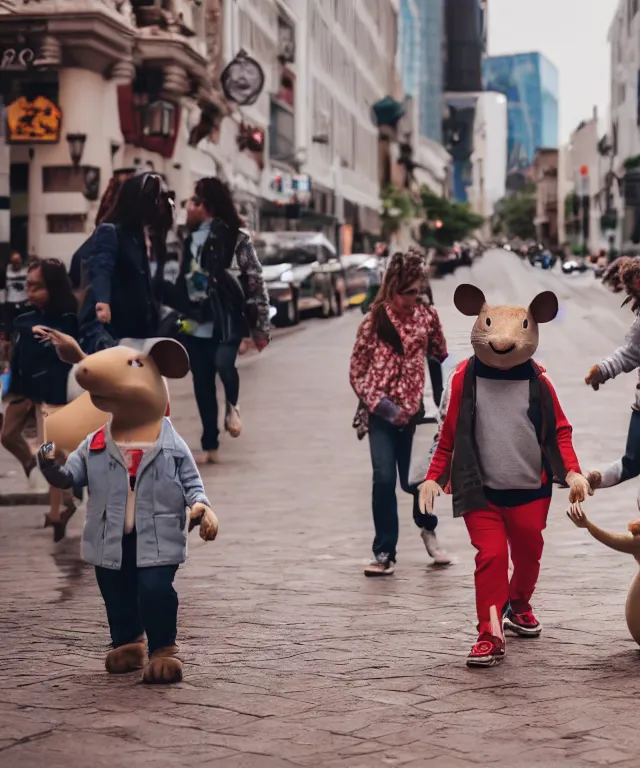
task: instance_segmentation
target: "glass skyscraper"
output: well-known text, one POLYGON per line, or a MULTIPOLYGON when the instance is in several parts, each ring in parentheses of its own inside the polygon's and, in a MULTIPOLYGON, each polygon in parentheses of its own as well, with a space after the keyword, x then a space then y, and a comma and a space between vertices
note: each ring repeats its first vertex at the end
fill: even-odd
POLYGON ((443 55, 444 19, 444 0, 415 0, 419 13, 419 36, 420 40, 419 61, 419 126, 420 134, 442 144, 443 94, 444 78, 443 55))
POLYGON ((484 89, 501 93, 507 97, 508 115, 508 137, 507 188, 512 189, 519 187, 528 175, 534 160, 536 148, 557 148, 559 135, 558 96, 558 72, 554 65, 538 52, 512 55, 491 57, 484 60, 483 71, 484 89))

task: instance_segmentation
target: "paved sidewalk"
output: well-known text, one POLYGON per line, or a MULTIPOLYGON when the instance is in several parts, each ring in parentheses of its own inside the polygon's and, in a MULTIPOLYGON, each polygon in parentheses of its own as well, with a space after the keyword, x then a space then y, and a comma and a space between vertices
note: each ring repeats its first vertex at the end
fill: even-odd
MULTIPOLYGON (((107 638, 104 616, 92 572, 77 560, 81 515, 70 524, 71 538, 55 547, 40 526, 42 510, 25 508, 0 512, 0 625, 4 631, 0 655, 0 765, 4 768, 83 768, 205 766, 220 768, 335 768, 509 766, 638 766, 637 697, 640 690, 640 652, 628 635, 624 619, 625 594, 636 567, 632 559, 606 550, 565 520, 563 492, 555 494, 536 605, 546 629, 538 641, 510 641, 505 665, 493 670, 468 671, 463 662, 474 637, 473 554, 462 522, 451 519, 449 499, 439 499, 440 535, 457 555, 457 565, 441 571, 430 568, 404 498, 397 574, 391 580, 364 580, 361 569, 369 555, 371 534, 369 450, 350 429, 356 402, 347 383, 348 357, 360 313, 327 322, 310 323, 306 331, 282 340, 260 358, 254 355, 241 359, 243 436, 222 442, 221 464, 206 471, 205 482, 222 523, 217 543, 205 545, 193 533, 189 563, 179 572, 181 645, 186 664, 184 684, 161 689, 138 686, 135 676, 112 678, 102 671, 107 638)), ((477 266, 433 286, 450 345, 459 358, 466 353, 470 322, 449 305, 456 281, 476 280, 491 300, 529 301, 538 290, 554 287, 563 301, 563 318, 543 330, 540 352, 576 430, 576 445, 587 468, 622 452, 635 381, 629 376, 593 395, 581 382, 587 368, 622 338, 631 316, 596 284, 532 270, 512 256, 490 252, 477 266)), ((621 532, 636 515, 634 482, 589 501, 590 515, 621 532)), ((173 389, 174 421, 185 438, 197 447, 198 422, 187 382, 173 389)))

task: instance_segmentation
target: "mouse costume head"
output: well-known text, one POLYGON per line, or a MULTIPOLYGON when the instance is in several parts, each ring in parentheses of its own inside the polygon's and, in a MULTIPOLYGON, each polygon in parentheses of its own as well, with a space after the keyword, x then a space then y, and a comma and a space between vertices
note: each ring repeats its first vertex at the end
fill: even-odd
POLYGON ((114 418, 135 428, 160 422, 167 413, 169 396, 165 379, 183 378, 189 371, 189 359, 185 348, 174 339, 162 338, 142 340, 123 340, 123 344, 86 356, 73 338, 56 333, 57 351, 62 360, 75 366, 75 376, 84 393, 48 418, 45 424, 46 439, 69 451, 79 444, 86 435, 104 425, 110 413, 114 418))
POLYGON ((538 327, 540 323, 551 322, 558 314, 558 301, 556 295, 549 291, 541 293, 532 301, 528 308, 513 306, 489 306, 482 291, 473 285, 463 284, 456 289, 454 296, 454 305, 464 315, 477 318, 471 333, 471 341, 476 357, 487 366, 507 371, 530 360, 537 350, 539 339, 538 327))

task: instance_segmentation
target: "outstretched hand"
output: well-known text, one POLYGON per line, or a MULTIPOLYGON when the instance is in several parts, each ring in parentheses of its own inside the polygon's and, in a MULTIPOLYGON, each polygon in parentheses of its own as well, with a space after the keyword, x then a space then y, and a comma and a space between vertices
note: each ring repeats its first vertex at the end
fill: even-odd
POLYGON ((598 365, 595 365, 591 367, 586 378, 585 379, 585 383, 593 388, 594 391, 598 391, 600 386, 605 383, 602 373, 598 365))
POLYGON ((577 503, 572 503, 567 511, 567 515, 572 522, 579 528, 586 529, 588 526, 588 520, 584 512, 581 507, 580 503, 576 502, 577 503))
POLYGON ((587 479, 582 474, 574 472, 569 472, 566 479, 569 486, 569 500, 571 504, 584 502, 588 496, 593 496, 594 492, 587 479))
POLYGON ((41 325, 37 325, 32 328, 33 335, 42 343, 52 345, 55 349, 58 356, 62 361, 72 365, 76 364, 86 357, 86 356, 75 339, 54 329, 41 325))

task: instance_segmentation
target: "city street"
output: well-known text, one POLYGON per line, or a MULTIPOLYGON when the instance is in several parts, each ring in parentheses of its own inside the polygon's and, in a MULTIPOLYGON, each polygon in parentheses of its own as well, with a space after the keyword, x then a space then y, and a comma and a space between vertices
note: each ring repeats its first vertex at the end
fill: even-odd
MULTIPOLYGON (((464 664, 474 635, 473 553, 463 522, 452 518, 449 498, 437 499, 440 538, 457 557, 452 568, 432 569, 412 520, 408 496, 401 499, 401 537, 395 577, 368 581, 361 573, 372 543, 368 443, 359 443, 350 424, 357 404, 348 382, 349 356, 360 314, 358 310, 335 320, 310 322, 299 332, 282 337, 264 354, 241 358, 241 409, 245 429, 239 440, 223 439, 219 465, 205 470, 205 485, 221 523, 217 542, 205 545, 193 532, 189 559, 176 578, 181 601, 179 642, 185 662, 185 682, 175 687, 151 688, 138 684, 138 676, 109 677, 103 668, 108 639, 105 615, 92 570, 79 561, 80 512, 70 523, 68 539, 58 546, 41 526, 44 507, 0 508, 0 687, 0 765, 4 768, 80 768, 214 766, 221 768, 374 768, 385 766, 445 768, 507 764, 511 766, 638 766, 638 739, 636 721, 640 688, 640 651, 628 634, 623 613, 627 589, 637 566, 631 557, 607 550, 566 520, 566 491, 556 489, 535 609, 545 628, 542 638, 532 641, 509 639, 506 663, 496 669, 469 671, 464 664)), ((546 367, 575 430, 575 444, 585 472, 622 455, 636 378, 630 374, 594 393, 582 383, 589 367, 619 344, 633 318, 590 274, 570 277, 533 268, 506 252, 492 251, 474 265, 432 286, 451 351, 458 360, 469 354, 470 319, 458 314, 450 300, 458 282, 475 282, 492 303, 528 303, 540 290, 556 290, 562 311, 555 323, 542 327, 538 360, 546 367)), ((587 513, 608 529, 622 531, 636 517, 637 482, 600 493, 586 504, 587 513)), ((188 380, 173 387, 172 412, 175 425, 194 448, 198 448, 199 424, 188 380)))

